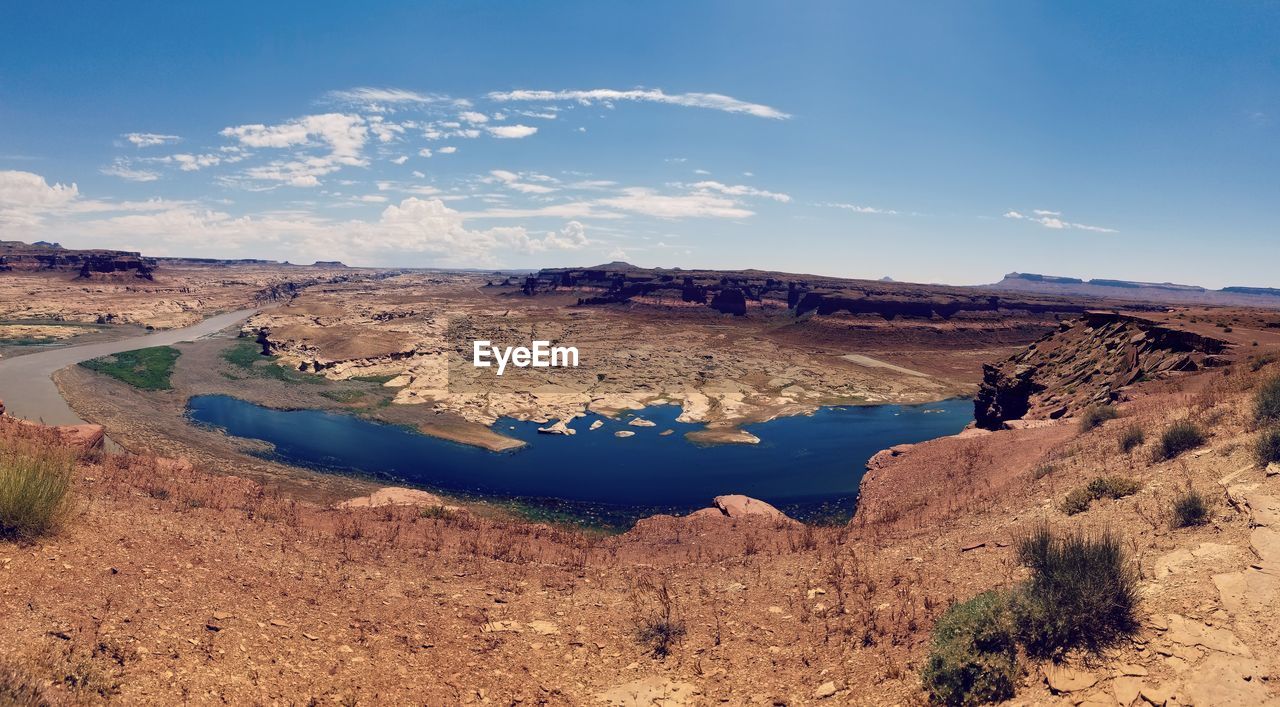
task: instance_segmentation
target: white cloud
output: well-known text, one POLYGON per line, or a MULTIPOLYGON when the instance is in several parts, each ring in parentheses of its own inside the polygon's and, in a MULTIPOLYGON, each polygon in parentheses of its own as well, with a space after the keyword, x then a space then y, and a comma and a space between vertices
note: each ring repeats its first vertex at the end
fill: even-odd
POLYGON ((149 170, 132 168, 129 163, 123 160, 117 159, 109 166, 101 168, 100 172, 105 175, 112 176, 130 181, 141 182, 147 182, 159 180, 159 173, 149 170))
POLYGON ((483 113, 472 111, 466 111, 459 114, 460 119, 469 123, 476 124, 481 124, 489 122, 489 117, 483 113))
POLYGON ((1053 230, 1064 230, 1071 229, 1099 233, 1117 233, 1116 229, 1066 221, 1061 218, 1063 212, 1039 209, 1034 209, 1031 216, 1015 210, 1010 210, 1002 214, 1004 218, 1030 221, 1053 230))
POLYGON ((400 155, 388 161, 394 164, 398 165, 402 165, 406 163, 409 158, 405 155, 400 155))
POLYGON ((64 185, 60 183, 49 185, 43 177, 34 173, 19 171, 0 171, 0 224, 13 225, 33 225, 39 223, 43 212, 64 207, 80 196, 76 184, 64 185))
POLYGON ((220 156, 213 154, 175 154, 163 159, 165 161, 171 161, 178 164, 180 170, 185 171, 197 171, 203 168, 219 165, 223 160, 220 156))
POLYGON ((518 125, 511 125, 495 126, 486 128, 488 132, 496 138, 507 139, 517 139, 527 137, 534 134, 538 131, 537 127, 518 125))
POLYGON ((138 147, 147 147, 177 142, 181 139, 179 136, 150 133, 129 133, 124 136, 127 141, 138 147))
POLYGON ((330 152, 323 156, 297 154, 293 160, 279 161, 246 170, 245 175, 251 179, 284 182, 294 186, 316 186, 319 182, 318 177, 335 172, 343 166, 365 166, 369 162, 361 155, 369 133, 365 118, 352 114, 330 113, 306 116, 277 125, 252 124, 224 128, 220 134, 238 141, 242 146, 279 149, 302 147, 326 146, 330 152))
POLYGON ((332 91, 326 95, 329 100, 337 103, 361 107, 372 112, 388 112, 397 108, 436 105, 459 107, 470 107, 470 102, 464 99, 455 99, 443 94, 424 93, 403 89, 383 87, 358 87, 352 89, 332 91))
POLYGON ((433 153, 431 149, 427 148, 423 148, 419 150, 418 155, 421 157, 428 158, 432 157, 433 153))
POLYGON ((696 93, 668 94, 660 89, 634 89, 628 90, 595 89, 591 90, 519 90, 504 92, 490 92, 487 97, 496 101, 539 101, 544 102, 573 101, 586 105, 598 102, 629 101, 650 102, 710 109, 771 119, 788 119, 790 115, 770 106, 746 102, 732 97, 713 93, 696 93))
POLYGON ((437 149, 440 154, 452 154, 457 152, 457 147, 453 146, 444 146, 437 149))
POLYGON ((823 203, 822 206, 847 210, 862 214, 899 215, 899 211, 849 203, 823 203))
MULTIPOLYGON (((523 180, 521 175, 505 170, 491 170, 490 174, 492 179, 487 181, 497 180, 507 187, 519 192, 529 194, 545 194, 557 191, 557 189, 543 184, 533 184, 523 180)), ((530 175, 527 177, 533 181, 554 181, 544 175, 530 175)))
POLYGON ((740 206, 735 200, 707 192, 695 192, 690 194, 676 195, 660 194, 649 188, 630 187, 622 189, 620 195, 599 199, 595 203, 615 209, 666 219, 717 217, 715 218, 745 218, 755 214, 751 211, 740 206))
POLYGON ((753 196, 766 198, 785 203, 791 202, 792 198, 789 194, 767 191, 744 185, 728 185, 715 181, 702 181, 691 185, 693 189, 701 191, 713 191, 732 196, 753 196))
MULTIPOLYGON (((253 216, 237 216, 184 202, 149 201, 114 204, 82 199, 75 185, 49 184, 42 176, 26 172, 0 171, 0 222, 27 237, 61 240, 75 239, 102 247, 121 247, 132 243, 155 255, 261 253, 266 247, 298 258, 339 259, 355 263, 385 263, 386 254, 418 253, 434 256, 441 264, 473 265, 498 263, 511 255, 579 249, 591 244, 582 223, 570 220, 559 230, 534 234, 519 226, 469 230, 464 223, 472 216, 448 208, 441 199, 411 197, 385 207, 376 220, 330 220, 297 210, 268 212, 253 216), (99 211, 119 213, 102 217, 84 217, 99 211)), ((361 201, 376 203, 386 198, 376 194, 357 197, 361 201)))

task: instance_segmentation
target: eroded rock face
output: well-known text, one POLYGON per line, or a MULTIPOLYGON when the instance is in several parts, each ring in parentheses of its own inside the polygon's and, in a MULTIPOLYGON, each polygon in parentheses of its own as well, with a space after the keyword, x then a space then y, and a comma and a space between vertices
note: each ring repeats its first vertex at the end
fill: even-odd
POLYGON ((142 279, 151 280, 156 264, 155 259, 147 258, 136 252, 104 250, 76 250, 66 249, 57 244, 36 243, 30 245, 15 241, 0 242, 0 269, 7 270, 46 271, 50 270, 76 272, 80 278, 90 278, 96 275, 119 273, 132 275, 142 279))
POLYGON ((1226 342, 1135 316, 1105 311, 1089 311, 1082 319, 1063 325, 1060 329, 999 364, 984 366, 984 379, 975 398, 975 418, 978 426, 985 429, 1001 429, 1007 421, 1024 419, 1049 420, 1077 413, 1092 404, 1110 403, 1117 398, 1120 390, 1139 381, 1181 371, 1193 371, 1220 363, 1219 355, 1229 346, 1226 342))

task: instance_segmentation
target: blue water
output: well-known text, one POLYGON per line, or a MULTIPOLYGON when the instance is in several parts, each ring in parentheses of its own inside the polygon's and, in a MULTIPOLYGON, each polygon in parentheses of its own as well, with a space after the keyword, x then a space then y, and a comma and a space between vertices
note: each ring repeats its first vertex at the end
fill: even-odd
POLYGON ((466 497, 519 501, 519 506, 567 516, 593 525, 626 528, 639 518, 658 512, 684 513, 710 505, 714 495, 739 493, 770 502, 795 518, 817 521, 845 521, 852 515, 866 459, 882 448, 957 433, 972 419, 972 402, 960 399, 915 406, 894 405, 822 408, 812 415, 787 417, 744 427, 762 440, 759 445, 697 445, 682 436, 701 426, 676 422, 679 406, 655 405, 634 414, 657 423, 656 427, 627 426, 625 417, 615 420, 590 414, 573 422, 576 436, 537 434, 539 424, 503 418, 493 426, 497 432, 529 442, 522 449, 498 453, 419 434, 404 428, 344 414, 313 410, 275 410, 224 395, 193 396, 187 408, 193 421, 222 428, 230 435, 270 442, 279 461, 316 469, 367 475, 466 497), (632 438, 616 438, 612 432, 625 429, 636 433, 632 438), (589 424, 600 419, 603 427, 589 432, 589 424), (659 436, 667 428, 675 434, 659 436))

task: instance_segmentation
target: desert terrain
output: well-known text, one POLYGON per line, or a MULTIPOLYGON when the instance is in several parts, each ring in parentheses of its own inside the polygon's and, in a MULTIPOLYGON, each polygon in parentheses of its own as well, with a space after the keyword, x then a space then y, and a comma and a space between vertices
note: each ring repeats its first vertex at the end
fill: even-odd
MULTIPOLYGON (((56 373, 56 382, 81 418, 104 427, 128 451, 109 455, 95 446, 104 429, 71 432, 0 418, 0 440, 72 451, 70 504, 61 522, 49 533, 0 540, 0 694, 19 703, 173 703, 197 704, 922 704, 930 699, 920 678, 934 650, 934 625, 955 605, 988 591, 1014 591, 1032 572, 1020 561, 1018 546, 1041 523, 1060 533, 1113 531, 1120 539, 1139 599, 1136 626, 1122 639, 1049 657, 1020 651, 1009 678, 1020 704, 1256 704, 1276 703, 1276 509, 1280 475, 1255 452, 1268 429, 1257 415, 1258 397, 1280 376, 1280 313, 1242 307, 1132 306, 1096 299, 995 295, 963 289, 755 273, 674 274, 621 267, 496 275, 429 272, 310 274, 294 279, 292 266, 178 264, 209 290, 195 317, 257 305, 246 321, 211 338, 178 344, 170 389, 148 391, 78 366, 56 373), (625 533, 606 534, 528 522, 484 505, 284 466, 255 445, 189 424, 182 416, 186 397, 215 391, 276 407, 324 407, 409 425, 429 434, 500 449, 503 437, 488 426, 499 415, 571 425, 581 411, 619 412, 658 399, 679 405, 716 435, 713 441, 744 442, 738 425, 824 405, 976 398, 977 425, 955 436, 898 446, 868 460, 856 517, 847 526, 804 526, 746 497, 707 498, 708 508, 688 516, 647 518, 625 533), (553 379, 467 377, 457 364, 474 332, 575 341, 587 365, 553 379), (1197 443, 1170 456, 1161 449, 1167 430, 1188 422, 1201 434, 1197 443), (1124 479, 1127 492, 1071 502, 1099 478, 1124 479), (1174 507, 1191 490, 1203 497, 1204 517, 1181 525, 1174 507)), ((169 298, 153 312, 128 290, 58 299, 57 289, 75 289, 78 274, 18 274, 29 300, 9 318, 93 321, 109 309, 138 324, 165 325, 169 298)))

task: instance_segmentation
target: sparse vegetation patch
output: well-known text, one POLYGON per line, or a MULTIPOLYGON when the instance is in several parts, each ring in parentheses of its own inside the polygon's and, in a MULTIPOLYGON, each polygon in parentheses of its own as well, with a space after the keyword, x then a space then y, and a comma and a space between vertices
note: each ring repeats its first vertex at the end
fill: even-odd
POLYGON ((1257 392, 1255 400, 1255 413, 1258 421, 1265 424, 1280 423, 1280 376, 1276 376, 1265 381, 1257 392))
POLYGON ((38 436, 9 436, 0 437, 0 538, 31 538, 47 533, 55 527, 66 511, 70 498, 72 472, 76 456, 74 451, 51 440, 38 436))
POLYGON ((1119 446, 1122 452, 1129 453, 1140 446, 1145 443, 1145 432, 1139 425, 1133 424, 1126 429, 1122 434, 1119 441, 1119 446))
POLYGON ((981 594, 966 602, 953 605, 938 621, 933 634, 933 646, 922 675, 924 688, 933 702, 946 705, 972 705, 1003 701, 1012 697, 1017 676, 1017 646, 1014 628, 1005 595, 994 591, 981 594))
POLYGON ((88 360, 80 363, 82 367, 113 377, 139 389, 148 390, 167 390, 172 388, 170 380, 175 363, 181 354, 178 350, 169 346, 160 346, 134 350, 88 360))
POLYGON ((1175 499, 1173 511, 1173 524, 1175 528, 1189 527, 1204 524, 1208 519, 1209 507, 1206 497, 1194 489, 1188 489, 1175 499))
POLYGON ((1162 434, 1159 445, 1154 456, 1156 461, 1160 461, 1172 459, 1186 452, 1201 446, 1205 443, 1206 439, 1204 434, 1198 426, 1189 420, 1183 420, 1174 423, 1162 434))
POLYGON ((1272 463, 1280 463, 1280 428, 1273 428, 1263 432, 1255 445, 1255 454, 1260 465, 1265 466, 1272 463))
POLYGON ((1088 509, 1092 501, 1104 498, 1118 499, 1134 494, 1141 488, 1141 484, 1136 480, 1118 476, 1095 477, 1087 486, 1075 489, 1068 494, 1061 507, 1064 513, 1072 515, 1082 512, 1088 509))
POLYGON ((1032 577, 1013 598, 1012 608, 1019 637, 1029 655, 1041 657, 1053 656, 1078 647, 1094 650, 1107 646, 1136 630, 1137 579, 1118 537, 1108 532, 1093 536, 1078 534, 1057 535, 1046 526, 1041 526, 1021 541, 1018 550, 1018 559, 1032 570, 1032 577))
POLYGON ((1115 408, 1109 405, 1092 405, 1085 409, 1080 418, 1080 431, 1086 432, 1101 426, 1105 421, 1117 418, 1118 414, 1115 408))

